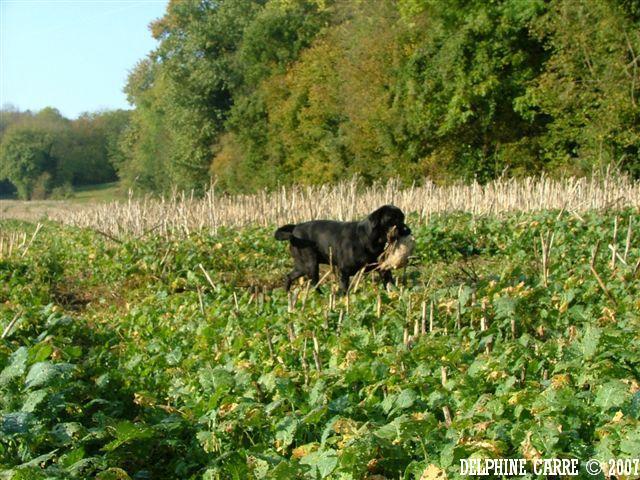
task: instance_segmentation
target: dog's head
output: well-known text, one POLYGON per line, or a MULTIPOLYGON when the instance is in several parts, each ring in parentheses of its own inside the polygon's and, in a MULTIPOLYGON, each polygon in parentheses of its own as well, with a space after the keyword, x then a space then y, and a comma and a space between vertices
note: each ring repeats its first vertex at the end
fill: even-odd
POLYGON ((370 223, 373 235, 376 241, 383 244, 387 241, 388 233, 395 227, 394 233, 399 237, 405 236, 411 234, 411 230, 405 223, 405 216, 402 210, 392 205, 385 205, 376 210, 367 217, 368 222, 370 223))

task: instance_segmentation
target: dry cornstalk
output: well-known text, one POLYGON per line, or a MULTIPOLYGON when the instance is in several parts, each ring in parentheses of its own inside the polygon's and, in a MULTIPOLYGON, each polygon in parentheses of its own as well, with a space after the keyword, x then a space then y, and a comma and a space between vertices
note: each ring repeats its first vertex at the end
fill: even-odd
POLYGON ((42 227, 42 223, 38 223, 34 232, 29 242, 24 249, 20 257, 24 257, 32 244, 38 233, 42 227))
POLYGON ((597 242, 592 252, 592 256, 590 262, 590 269, 597 281, 599 285, 606 295, 607 297, 612 303, 617 304, 617 303, 607 288, 595 267, 595 263, 596 257, 599 251, 600 241, 597 242))
POLYGON ((308 364, 306 360, 307 341, 307 337, 305 336, 304 338, 301 357, 301 363, 303 370, 305 385, 308 384, 308 364))
POLYGON ((313 287, 317 289, 320 285, 322 285, 324 281, 328 276, 332 274, 332 270, 330 268, 320 279, 316 285, 313 287))
POLYGON ((462 290, 462 285, 460 285, 458 292, 457 304, 456 317, 456 326, 457 330, 461 330, 461 311, 462 307, 460 299, 461 294, 462 290))
POLYGON ((236 292, 234 290, 233 292, 234 308, 237 313, 239 310, 239 305, 236 292))
POLYGON ((626 262, 628 255, 630 247, 631 240, 632 234, 632 228, 633 216, 629 215, 629 221, 627 234, 625 244, 625 248, 623 258, 626 264, 626 262))
POLYGON ((612 255, 616 255, 615 256, 620 262, 626 266, 628 266, 628 265, 625 259, 621 256, 619 252, 616 251, 614 246, 610 244, 609 243, 608 248, 612 251, 612 255))
POLYGON ((548 287, 549 266, 549 262, 550 254, 554 239, 555 232, 548 232, 546 239, 543 237, 542 233, 540 234, 542 253, 541 252, 542 262, 542 267, 543 283, 545 287, 548 287))
POLYGON ((348 292, 351 292, 356 293, 361 280, 364 275, 365 270, 366 266, 360 269, 353 278, 351 282, 351 284, 348 289, 348 292))
POLYGON ((320 358, 320 354, 319 343, 315 334, 315 332, 312 332, 313 348, 313 354, 314 360, 318 373, 322 373, 322 367, 320 358))
POLYGON ((306 304, 308 297, 311 284, 310 280, 306 282, 303 296, 301 308, 301 312, 304 312, 306 305, 306 304))
POLYGON ((200 286, 196 286, 196 287, 199 303, 200 310, 203 317, 205 316, 205 312, 203 298, 200 286))
POLYGON ((293 325, 290 321, 287 325, 287 329, 288 337, 290 342, 294 342, 296 338, 296 337, 293 325))
POLYGON ((198 264, 198 266, 201 270, 205 276, 206 279, 213 290, 215 291, 215 286, 211 278, 208 273, 202 265, 203 264, 198 264))
POLYGON ((265 328, 265 334, 267 339, 267 343, 269 351, 270 358, 273 362, 275 356, 274 353, 273 345, 271 337, 268 328, 265 328))
POLYGON ((297 289, 296 291, 291 291, 287 292, 288 308, 288 313, 292 313, 295 311, 295 307, 297 303, 298 293, 297 289))
POLYGON ((608 172, 604 182, 596 176, 589 178, 567 178, 556 180, 545 177, 518 179, 500 178, 480 187, 478 183, 437 186, 427 179, 420 184, 403 189, 397 179, 384 184, 380 183, 365 187, 356 179, 329 186, 288 187, 274 192, 263 191, 249 195, 225 195, 213 187, 200 200, 191 194, 174 192, 168 197, 157 199, 150 197, 130 197, 127 201, 102 204, 71 205, 50 213, 49 218, 80 227, 97 228, 114 238, 124 235, 138 236, 155 228, 159 235, 168 237, 190 233, 195 230, 206 229, 216 232, 220 226, 239 227, 250 225, 272 225, 299 222, 315 218, 355 219, 363 217, 379 206, 392 201, 406 213, 416 212, 424 223, 434 214, 455 211, 467 211, 473 214, 493 214, 503 212, 564 208, 580 220, 579 211, 608 207, 640 206, 640 184, 625 176, 608 172))
POLYGON ((617 249, 617 243, 618 221, 618 216, 616 215, 614 219, 614 225, 613 240, 611 246, 612 253, 610 269, 613 270, 615 269, 615 265, 617 249))
POLYGON ((0 339, 3 339, 7 338, 14 326, 18 320, 22 312, 18 311, 6 327, 0 337, 0 339))
POLYGON ((452 422, 452 419, 449 407, 445 405, 442 409, 445 420, 445 423, 447 427, 450 427, 452 422))
POLYGON ((430 303, 429 322, 429 331, 431 334, 434 330, 434 303, 432 299, 430 303))

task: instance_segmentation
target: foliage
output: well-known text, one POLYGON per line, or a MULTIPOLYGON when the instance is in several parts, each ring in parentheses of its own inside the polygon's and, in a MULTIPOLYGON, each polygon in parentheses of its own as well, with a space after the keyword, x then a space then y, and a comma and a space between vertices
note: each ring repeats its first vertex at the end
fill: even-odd
POLYGON ((358 174, 369 181, 397 176, 408 182, 427 176, 440 182, 476 178, 483 182, 503 174, 522 175, 545 171, 583 175, 613 163, 638 176, 638 120, 640 27, 637 9, 628 1, 519 0, 438 2, 423 0, 353 2, 272 0, 261 2, 247 0, 212 2, 170 2, 166 15, 152 26, 160 45, 131 75, 127 88, 136 107, 136 137, 126 145, 128 161, 122 167, 126 179, 151 177, 140 185, 151 190, 206 187, 213 175, 225 191, 247 191, 289 183, 323 183, 358 174))
POLYGON ((30 199, 38 188, 43 193, 50 191, 53 177, 56 173, 58 165, 57 159, 51 153, 53 145, 51 136, 43 131, 32 129, 24 129, 5 134, 0 149, 0 155, 1 165, 0 176, 9 180, 14 184, 20 197, 24 199, 30 199))
MULTIPOLYGON (((0 261, 0 315, 3 327, 18 313, 18 322, 0 345, 0 460, 8 478, 321 478, 363 478, 376 475, 418 480, 423 472, 445 470, 450 478, 458 478, 459 458, 529 457, 608 458, 639 456, 640 353, 638 239, 633 236, 626 252, 625 226, 640 222, 636 209, 616 213, 588 212, 579 216, 564 212, 514 214, 500 218, 460 214, 434 217, 424 226, 409 218, 418 243, 414 263, 406 271, 404 287, 387 292, 365 278, 355 293, 329 307, 331 280, 321 295, 296 286, 296 300, 288 299, 279 282, 290 263, 283 245, 272 240, 272 228, 221 229, 216 236, 200 231, 175 240, 146 237, 115 242, 92 232, 46 224, 23 257, 19 251, 0 261), (546 286, 541 265, 540 239, 554 232, 546 286), (593 265, 608 293, 604 292, 590 265, 595 244, 612 244, 622 257, 612 265, 610 250, 598 249, 593 265), (426 334, 413 336, 415 323, 420 331, 422 303, 426 303, 426 334), (429 332, 429 306, 433 304, 433 332, 429 332), (613 241, 614 215, 618 217, 618 237, 613 241), (448 426, 443 406, 449 409, 452 423, 448 426)), ((4 222, 2 231, 25 230, 30 236, 34 226, 4 222)))
POLYGON ((521 105, 531 117, 545 114, 553 118, 541 142, 545 158, 571 173, 593 166, 602 169, 610 163, 620 164, 636 175, 640 172, 638 158, 640 150, 640 117, 638 81, 640 77, 637 53, 640 46, 640 32, 638 24, 625 15, 625 2, 596 1, 592 2, 554 1, 546 14, 537 19, 534 30, 539 37, 545 40, 547 50, 551 53, 544 72, 532 82, 521 105))
POLYGON ((333 0, 171 0, 164 15, 149 26, 158 46, 132 69, 124 89, 134 111, 86 114, 70 122, 51 107, 35 114, 5 107, 0 118, 0 137, 10 140, 17 130, 35 130, 51 137, 53 167, 44 173, 33 156, 39 141, 6 158, 22 197, 71 191, 70 185, 93 184, 121 179, 123 187, 158 193, 193 190, 200 195, 213 182, 224 192, 250 192, 284 185, 334 182, 357 175, 369 183, 398 177, 406 184, 428 180, 446 184, 461 180, 487 182, 501 176, 524 176, 546 172, 556 175, 589 175, 612 167, 640 177, 640 14, 632 0, 450 0, 382 0, 337 2, 333 0), (33 167, 16 177, 19 163, 33 167))
POLYGON ((124 133, 129 121, 129 113, 125 111, 109 111, 82 115, 76 120, 65 119, 56 109, 46 108, 36 113, 22 112, 8 109, 2 110, 1 115, 3 119, 0 131, 0 179, 8 179, 16 188, 20 197, 26 200, 33 197, 42 198, 56 192, 71 191, 71 185, 88 185, 116 180, 116 167, 122 164, 122 151, 119 146, 120 138, 124 133))

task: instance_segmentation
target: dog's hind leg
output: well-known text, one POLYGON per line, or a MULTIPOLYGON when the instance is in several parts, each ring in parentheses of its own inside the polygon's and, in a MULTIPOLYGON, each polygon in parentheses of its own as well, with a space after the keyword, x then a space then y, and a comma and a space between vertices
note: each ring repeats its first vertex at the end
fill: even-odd
POLYGON ((315 287, 317 293, 322 293, 322 291, 319 285, 319 264, 316 260, 311 266, 310 271, 308 275, 311 281, 311 285, 315 287))
POLYGON ((346 294, 348 291, 350 280, 350 275, 346 272, 342 270, 340 272, 340 288, 342 293, 346 294))

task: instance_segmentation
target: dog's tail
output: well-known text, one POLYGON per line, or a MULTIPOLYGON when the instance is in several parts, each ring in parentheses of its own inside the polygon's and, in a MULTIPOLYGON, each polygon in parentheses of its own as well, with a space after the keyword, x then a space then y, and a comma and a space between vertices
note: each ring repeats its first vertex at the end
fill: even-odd
POLYGON ((287 224, 277 229, 274 235, 275 239, 282 241, 290 240, 293 235, 293 229, 297 226, 293 224, 287 224))

